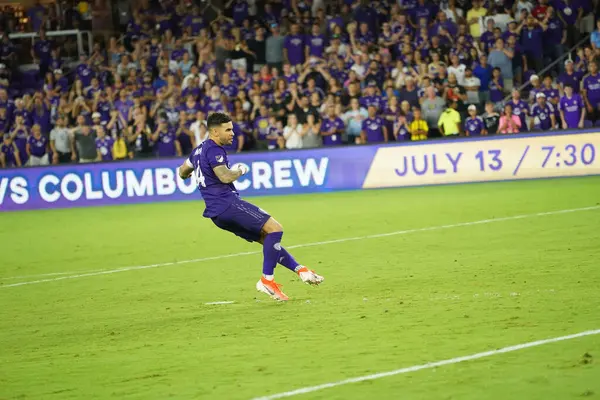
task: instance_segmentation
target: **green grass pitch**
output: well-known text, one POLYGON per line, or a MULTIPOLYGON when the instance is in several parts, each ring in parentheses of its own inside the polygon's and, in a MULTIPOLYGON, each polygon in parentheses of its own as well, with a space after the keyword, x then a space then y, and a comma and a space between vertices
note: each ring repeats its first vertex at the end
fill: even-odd
MULTIPOLYGON (((537 214, 600 205, 600 177, 577 178, 368 191, 249 199, 268 211, 285 226, 284 245, 295 245, 403 231, 393 235, 297 247, 292 254, 327 278, 319 289, 303 285, 293 274, 279 266, 275 274, 292 301, 277 304, 253 288, 262 268, 260 253, 221 258, 232 253, 260 252, 260 248, 219 230, 202 217, 203 201, 0 214, 0 399, 248 399, 307 387, 600 328, 600 208, 542 215, 537 214), (155 265, 151 267, 105 274, 106 270, 155 265), (15 286, 9 285, 40 280, 45 282, 15 286), (226 300, 232 304, 205 305, 226 300)), ((292 397, 302 399, 565 399, 600 398, 600 335, 592 335, 465 362, 330 388, 292 397)))

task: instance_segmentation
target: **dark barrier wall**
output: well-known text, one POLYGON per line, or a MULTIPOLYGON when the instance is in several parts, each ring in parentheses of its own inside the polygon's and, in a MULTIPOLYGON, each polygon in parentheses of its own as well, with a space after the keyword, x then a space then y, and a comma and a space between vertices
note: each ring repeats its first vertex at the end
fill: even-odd
MULTIPOLYGON (((445 141, 415 142, 387 145, 313 149, 263 153, 234 154, 230 157, 231 163, 242 162, 249 166, 251 171, 235 184, 243 196, 274 195, 374 188, 538 178, 600 174, 600 132, 566 132, 559 134, 545 134, 518 136, 496 136, 445 141)), ((0 170, 0 210, 4 211, 180 200, 201 198, 194 179, 183 181, 178 178, 176 170, 183 159, 156 159, 156 160, 113 163, 83 164, 38 168, 0 170)))

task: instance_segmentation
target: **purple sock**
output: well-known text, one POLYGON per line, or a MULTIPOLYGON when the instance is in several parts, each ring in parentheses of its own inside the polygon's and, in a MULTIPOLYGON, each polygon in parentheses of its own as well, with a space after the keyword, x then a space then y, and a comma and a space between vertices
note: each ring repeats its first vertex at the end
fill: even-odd
POLYGON ((299 264, 291 254, 283 247, 282 246, 279 256, 279 264, 294 272, 295 272, 296 267, 300 266, 299 265, 299 264))
POLYGON ((273 275, 275 267, 280 256, 280 253, 282 249, 281 244, 281 240, 284 232, 274 232, 266 235, 264 239, 263 246, 263 275, 273 275))

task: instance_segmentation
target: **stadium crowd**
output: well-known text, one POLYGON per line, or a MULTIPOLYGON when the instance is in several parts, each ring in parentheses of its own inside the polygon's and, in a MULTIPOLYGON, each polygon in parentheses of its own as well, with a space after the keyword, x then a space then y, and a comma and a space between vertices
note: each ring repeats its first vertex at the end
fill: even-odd
POLYGON ((93 52, 70 66, 65 57, 66 47, 46 37, 44 30, 59 16, 38 3, 28 11, 32 31, 40 31, 30 53, 39 69, 39 84, 23 91, 23 73, 18 69, 17 46, 9 39, 5 24, 0 43, 0 160, 2 167, 181 156, 207 138, 205 119, 210 112, 227 111, 233 116, 236 136, 228 151, 291 149, 449 137, 518 133, 523 131, 584 128, 600 122, 600 75, 597 62, 600 52, 600 24, 597 4, 589 0, 400 0, 396 2, 353 0, 267 0, 263 2, 230 0, 222 12, 210 4, 217 17, 208 21, 200 5, 207 6, 205 2, 163 0, 155 2, 144 0, 132 3, 131 17, 120 37, 98 38, 93 52), (590 39, 542 76, 538 73, 585 37, 591 31, 590 39))

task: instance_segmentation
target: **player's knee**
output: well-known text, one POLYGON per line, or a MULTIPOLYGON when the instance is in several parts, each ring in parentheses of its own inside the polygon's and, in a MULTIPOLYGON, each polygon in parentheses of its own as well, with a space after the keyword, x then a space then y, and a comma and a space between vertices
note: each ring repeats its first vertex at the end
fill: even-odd
POLYGON ((265 225, 264 224, 263 231, 267 234, 277 232, 283 232, 283 228, 281 224, 272 218, 270 218, 265 225))

